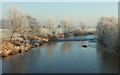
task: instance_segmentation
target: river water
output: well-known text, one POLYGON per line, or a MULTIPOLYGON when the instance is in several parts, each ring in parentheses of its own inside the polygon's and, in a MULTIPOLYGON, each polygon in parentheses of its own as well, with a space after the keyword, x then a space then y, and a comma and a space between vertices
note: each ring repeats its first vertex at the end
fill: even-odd
MULTIPOLYGON (((102 54, 102 53, 97 47, 97 43, 95 42, 89 42, 88 40, 88 46, 87 48, 83 48, 82 45, 84 42, 85 41, 63 41, 59 42, 55 41, 51 41, 53 42, 46 43, 40 47, 36 48, 34 48, 30 51, 26 53, 20 54, 19 54, 5 58, 2 59, 2 72, 5 73, 117 73, 118 69, 118 65, 117 60, 112 59, 103 57, 102 54)), ((76 39, 81 38, 79 37, 75 37, 76 39)), ((89 36, 85 36, 85 38, 87 37, 91 37, 89 36)))

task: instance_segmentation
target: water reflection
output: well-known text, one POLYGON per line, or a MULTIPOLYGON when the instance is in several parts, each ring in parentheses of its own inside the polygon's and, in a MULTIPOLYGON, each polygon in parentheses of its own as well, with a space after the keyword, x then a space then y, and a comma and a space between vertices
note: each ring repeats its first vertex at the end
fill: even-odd
POLYGON ((45 54, 49 55, 46 57, 49 57, 49 59, 53 59, 51 58, 54 57, 55 52, 56 42, 51 42, 44 44, 42 48, 39 49, 44 49, 45 51, 44 50, 45 54))
POLYGON ((0 57, 0 74, 2 74, 2 57, 0 57))
POLYGON ((23 54, 25 53, 21 54, 20 54, 13 56, 4 58, 3 60, 3 64, 4 64, 2 68, 2 71, 5 72, 5 71, 9 72, 13 72, 13 71, 17 73, 23 73, 28 71, 27 67, 28 68, 30 66, 32 65, 30 64, 37 64, 35 63, 39 60, 39 57, 38 57, 40 53, 40 52, 39 48, 34 49, 37 51, 32 51, 31 53, 31 51, 28 53, 23 54), (36 61, 36 62, 32 62, 32 61, 36 61), (6 61, 7 63, 8 64, 5 63, 6 61), (6 68, 7 67, 9 68, 6 68))
MULTIPOLYGON (((117 60, 112 60, 108 58, 105 58, 102 53, 102 47, 96 44, 96 42, 92 43, 88 41, 89 43, 88 47, 86 48, 84 48, 82 47, 83 41, 67 41, 65 42, 50 42, 45 44, 40 47, 32 49, 30 52, 24 54, 20 54, 6 58, 3 58, 3 72, 6 73, 12 72, 21 73, 56 73, 116 73, 118 68, 117 60)), ((78 36, 77 39, 79 38, 78 36)))
POLYGON ((101 71, 102 70, 104 72, 108 72, 109 69, 111 72, 117 72, 118 74, 118 57, 109 56, 112 54, 109 54, 109 50, 112 50, 109 48, 105 47, 100 43, 98 41, 97 46, 97 50, 96 50, 100 58, 100 64, 104 66, 101 66, 101 71), (105 70, 102 69, 103 67, 105 70))
POLYGON ((73 48, 71 42, 66 42, 61 44, 61 49, 64 54, 64 52, 68 52, 74 49, 71 48, 73 48))
POLYGON ((12 58, 6 57, 8 58, 4 58, 4 61, 8 63, 6 65, 4 62, 1 64, 4 64, 2 68, 3 73, 5 71, 11 72, 13 69, 15 72, 22 72, 20 73, 24 72, 26 67, 25 63, 25 59, 22 55, 21 57, 18 57, 18 59, 22 59, 22 63, 20 60, 15 60, 11 57, 12 58), (18 68, 22 70, 19 71, 18 68), (22 64, 20 67, 19 64, 22 64), (7 61, 10 60, 12 61, 7 61), (12 67, 15 66, 14 68, 12 67), (7 67, 9 68, 4 68, 7 67), (16 64, 16 62, 17 62, 17 63, 16 64), (11 68, 11 69, 10 70, 10 68, 11 68))

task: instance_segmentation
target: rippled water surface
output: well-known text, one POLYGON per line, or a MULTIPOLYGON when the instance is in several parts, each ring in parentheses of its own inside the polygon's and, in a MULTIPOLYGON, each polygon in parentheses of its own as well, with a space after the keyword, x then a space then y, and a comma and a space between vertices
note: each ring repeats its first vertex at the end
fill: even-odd
MULTIPOLYGON (((101 51, 97 49, 97 43, 95 42, 89 42, 88 40, 88 46, 87 48, 83 48, 82 45, 84 42, 84 41, 61 41, 57 42, 50 42, 45 44, 40 47, 32 49, 31 51, 23 54, 19 54, 5 58, 3 58, 2 63, 3 68, 2 69, 3 73, 9 73, 13 72, 21 73, 25 72, 23 73, 116 73, 118 68, 117 61, 109 58, 104 58, 101 51)), ((85 36, 85 38, 88 38, 92 36, 90 36, 85 36)), ((75 37, 76 39, 81 38, 79 37, 75 37)), ((94 37, 93 35, 92 37, 94 37)))

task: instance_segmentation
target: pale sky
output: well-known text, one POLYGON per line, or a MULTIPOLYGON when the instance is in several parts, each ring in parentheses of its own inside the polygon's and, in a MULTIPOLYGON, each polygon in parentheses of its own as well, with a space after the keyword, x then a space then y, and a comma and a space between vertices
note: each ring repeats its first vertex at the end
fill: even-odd
MULTIPOLYGON (((83 20, 87 23, 86 24, 92 27, 93 27, 97 24, 96 23, 101 16, 113 16, 117 17, 118 15, 118 3, 116 2, 3 2, 2 5, 3 15, 2 13, 3 18, 7 18, 7 13, 9 8, 13 6, 16 6, 20 8, 25 11, 25 13, 37 18, 41 24, 46 24, 47 20, 47 17, 51 16, 54 17, 55 20, 57 25, 59 24, 61 20, 65 17, 67 17, 71 19, 76 26, 79 22, 79 20, 83 20)), ((4 0, 6 1, 8 0, 4 0)))
POLYGON ((3 2, 118 2, 120 0, 0 0, 3 2))

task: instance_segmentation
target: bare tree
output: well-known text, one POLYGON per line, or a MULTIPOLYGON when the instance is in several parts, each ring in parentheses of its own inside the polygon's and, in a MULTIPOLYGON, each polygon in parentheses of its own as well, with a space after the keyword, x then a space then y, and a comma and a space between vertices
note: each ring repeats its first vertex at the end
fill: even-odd
POLYGON ((84 21, 80 20, 79 23, 80 28, 84 31, 86 29, 86 25, 84 21))
POLYGON ((65 17, 63 21, 61 21, 62 26, 66 29, 67 29, 68 32, 71 31, 72 27, 73 24, 71 19, 66 17, 65 17))
POLYGON ((113 17, 101 17, 97 23, 97 32, 98 38, 103 45, 110 48, 110 49, 114 49, 113 50, 118 48, 118 22, 117 18, 113 17))
POLYGON ((20 36, 25 36, 26 32, 28 32, 29 31, 28 20, 26 17, 25 13, 18 8, 14 7, 10 9, 9 10, 9 17, 8 15, 10 22, 10 28, 8 28, 12 31, 11 32, 10 40, 12 40, 13 35, 16 33, 22 35, 20 36))
POLYGON ((50 30, 54 30, 55 26, 55 22, 53 17, 48 17, 48 29, 50 30))
POLYGON ((40 31, 40 28, 39 23, 36 18, 29 16, 27 16, 28 21, 30 29, 30 34, 35 35, 39 35, 40 31))

